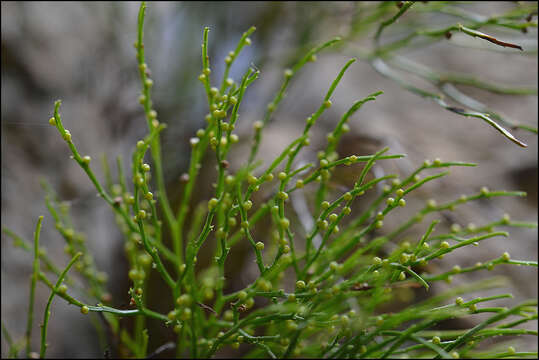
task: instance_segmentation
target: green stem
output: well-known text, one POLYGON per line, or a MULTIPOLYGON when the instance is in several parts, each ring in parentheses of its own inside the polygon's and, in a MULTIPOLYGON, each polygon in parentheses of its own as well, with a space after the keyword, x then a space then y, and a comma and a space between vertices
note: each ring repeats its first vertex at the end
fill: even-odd
POLYGON ((32 331, 33 315, 35 296, 35 289, 38 277, 39 271, 39 240, 43 216, 39 216, 38 220, 34 234, 34 250, 33 271, 31 279, 30 296, 29 302, 28 317, 26 332, 26 356, 30 358, 31 333, 32 331))
POLYGON ((60 275, 52 291, 47 303, 44 314, 44 319, 42 327, 41 335, 41 339, 40 358, 44 358, 47 346, 46 342, 48 322, 51 314, 50 309, 52 302, 54 297, 58 291, 58 289, 67 273, 72 266, 82 254, 79 252, 74 256, 60 275))

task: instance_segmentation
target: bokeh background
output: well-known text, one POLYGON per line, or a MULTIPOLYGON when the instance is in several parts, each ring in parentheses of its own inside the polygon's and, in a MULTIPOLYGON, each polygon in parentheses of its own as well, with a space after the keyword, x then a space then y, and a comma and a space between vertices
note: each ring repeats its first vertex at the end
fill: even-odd
MULTIPOLYGON (((56 130, 48 124, 55 100, 62 99, 62 118, 80 152, 92 156, 95 172, 103 179, 99 158, 105 151, 111 163, 118 154, 127 159, 137 140, 146 135, 146 125, 138 98, 140 87, 133 43, 136 37, 137 2, 1 2, 1 178, 2 182, 1 223, 29 241, 39 215, 45 215, 41 243, 62 268, 68 261, 63 242, 45 208, 39 177, 47 178, 62 200, 70 202, 75 228, 86 233, 98 267, 109 274, 108 286, 118 307, 127 302, 128 279, 121 234, 116 228, 113 215, 74 160, 56 130)), ((249 89, 242 107, 238 130, 241 139, 231 161, 239 163, 250 143, 253 122, 259 120, 282 82, 282 71, 300 57, 301 52, 338 35, 347 36, 352 21, 377 3, 328 2, 151 2, 147 11, 145 30, 146 59, 154 81, 153 99, 160 121, 169 124, 163 135, 163 160, 167 190, 176 209, 181 191, 179 178, 187 169, 190 149, 188 140, 204 123, 207 106, 202 86, 197 79, 201 66, 200 46, 203 26, 210 26, 210 55, 213 79, 220 79, 226 55, 249 26, 256 25, 251 47, 246 47, 230 72, 237 82, 249 65, 261 69, 260 77, 249 89)), ((426 158, 478 162, 477 168, 454 168, 449 177, 429 186, 407 203, 420 207, 428 197, 442 201, 479 191, 480 187, 528 191, 527 199, 499 198, 467 205, 444 220, 443 225, 493 222, 507 212, 516 220, 537 221, 537 135, 520 130, 513 133, 529 146, 521 149, 478 119, 462 117, 408 91, 376 72, 368 62, 361 60, 352 65, 333 96, 333 105, 313 128, 313 141, 301 160, 313 160, 320 147, 325 145, 324 137, 353 102, 381 89, 385 92, 379 99, 364 106, 351 122, 351 132, 343 141, 342 153, 372 153, 388 145, 393 153, 407 153, 407 158, 387 169, 406 175, 426 158)), ((441 71, 465 72, 500 84, 537 88, 537 28, 528 28, 527 33, 495 29, 500 38, 522 43, 525 51, 501 48, 481 40, 454 34, 452 39, 403 50, 402 55, 441 71)), ((301 133, 305 118, 315 111, 334 77, 349 58, 359 56, 357 48, 371 49, 375 27, 369 28, 337 50, 326 50, 297 74, 265 135, 260 157, 266 161, 301 133)), ((1 250, 1 320, 17 340, 24 335, 32 255, 12 246, 12 241, 2 233, 1 250)), ((100 357, 104 354, 91 324, 78 310, 57 299, 53 304, 49 333, 48 357, 100 357)), ((477 248, 446 257, 439 267, 465 266, 493 258, 508 250, 516 259, 537 260, 537 230, 510 228, 511 237, 485 241, 477 248)), ((537 96, 498 95, 464 86, 459 88, 499 113, 537 128, 537 96)), ((421 14, 421 2, 382 36, 392 40, 417 27, 438 28, 459 21, 446 14, 421 14)), ((511 277, 509 290, 517 299, 537 297, 537 270, 505 266, 492 271, 511 277)), ((457 5, 462 9, 489 17, 520 5, 514 3, 480 2, 457 5)), ((39 327, 49 290, 38 283, 32 348, 39 349, 39 327)), ((210 195, 213 172, 202 172, 199 200, 210 195)), ((250 262, 245 261, 237 273, 248 283, 250 262)), ((420 234, 430 219, 408 235, 420 234)), ((7 356, 7 345, 2 337, 2 356, 7 356)), ((151 339, 150 351, 161 344, 151 339)), ((390 16, 398 9, 393 5, 390 16)))

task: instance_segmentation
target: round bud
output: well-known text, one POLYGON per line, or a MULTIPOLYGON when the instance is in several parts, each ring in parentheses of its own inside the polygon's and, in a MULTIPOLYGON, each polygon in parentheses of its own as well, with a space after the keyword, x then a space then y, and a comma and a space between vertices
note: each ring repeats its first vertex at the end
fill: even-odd
POLYGON ((258 181, 258 179, 254 176, 251 174, 250 173, 247 177, 247 180, 249 184, 253 185, 257 183, 258 181))
POLYGON ((232 321, 234 317, 234 314, 232 310, 226 310, 223 314, 223 316, 224 320, 228 321, 232 321))
POLYGON ((401 264, 403 264, 407 263, 410 259, 410 255, 406 253, 402 253, 400 256, 399 261, 400 259, 401 264))
POLYGON ((249 46, 250 46, 252 42, 251 43, 251 39, 247 37, 246 39, 245 37, 244 43, 249 46))
POLYGON ((383 226, 383 221, 379 220, 377 222, 376 220, 375 227, 375 228, 379 229, 380 228, 383 226))
POLYGON ((443 241, 440 245, 440 246, 442 249, 446 249, 450 247, 450 245, 447 241, 443 241))
POLYGON ((180 306, 190 306, 192 303, 192 299, 190 295, 188 294, 183 294, 177 298, 176 303, 180 306))
POLYGON ((86 157, 85 155, 82 159, 83 164, 88 165, 90 163, 91 159, 91 157, 86 155, 86 157))
POLYGON ((141 165, 141 170, 145 172, 151 171, 150 170, 150 165, 145 163, 141 165))
POLYGON ((394 199, 390 197, 390 199, 389 197, 386 201, 386 204, 389 206, 393 206, 395 202, 395 200, 394 199))
POLYGON ((296 283, 296 288, 300 290, 305 288, 306 286, 305 282, 302 280, 298 280, 296 283))
POLYGON ((317 221, 317 225, 320 229, 324 230, 327 229, 328 225, 328 222, 325 220, 319 220, 317 221))
POLYGON ((348 192, 343 195, 343 199, 346 201, 348 201, 352 200, 352 194, 349 192, 348 192))
POLYGON ((399 190, 395 190, 397 191, 395 192, 397 196, 402 197, 404 194, 404 190, 402 189, 397 189, 399 190))
POLYGON ((53 117, 52 116, 49 120, 49 124, 53 126, 57 125, 56 124, 55 118, 53 117))
POLYGON ((332 103, 331 100, 327 100, 325 101, 324 101, 323 105, 326 109, 327 108, 331 107, 332 103))
POLYGON ((282 200, 287 200, 288 198, 288 194, 286 192, 282 191, 281 190, 278 194, 278 197, 282 200))
POLYGON ((139 210, 137 214, 137 219, 141 220, 146 218, 146 211, 144 210, 139 210))
POLYGON ((144 194, 145 199, 149 201, 153 200, 153 194, 152 192, 148 192, 144 194))
POLYGON ((287 229, 289 227, 290 223, 290 222, 287 218, 283 218, 280 220, 280 224, 282 228, 287 229))
POLYGON ((71 135, 69 131, 70 130, 65 130, 64 134, 62 135, 63 139, 67 142, 71 142, 71 135))
POLYGON ((226 175, 225 182, 227 185, 231 185, 234 181, 234 177, 230 175, 228 175, 227 177, 226 175))
POLYGON ((65 294, 67 291, 67 286, 64 284, 63 284, 58 287, 58 291, 56 291, 60 294, 65 294))
POLYGON ((330 203, 327 201, 323 201, 321 204, 321 208, 324 210, 328 209, 330 207, 330 203))
POLYGON ((247 211, 251 209, 253 204, 251 200, 248 200, 243 203, 243 208, 247 211))
POLYGON ((133 182, 138 185, 141 186, 144 184, 144 179, 140 174, 136 174, 133 179, 133 182))
POLYGON ((338 216, 337 214, 333 213, 329 216, 329 220, 332 222, 335 222, 337 220, 338 216))
POLYGON ((429 199, 427 202, 427 208, 432 210, 436 208, 437 204, 436 200, 432 199, 429 199))
POLYGON ((436 336, 434 336, 431 341, 434 344, 438 345, 442 342, 441 341, 440 337, 436 336))
POLYGON ((88 314, 89 310, 89 308, 85 305, 80 308, 80 312, 83 314, 88 314))
POLYGON ((351 212, 351 208, 347 206, 345 206, 342 211, 343 214, 345 215, 349 215, 351 212))
POLYGON ((218 203, 218 199, 214 198, 213 198, 208 201, 208 207, 209 211, 213 210, 217 205, 218 203))
POLYGON ((304 184, 303 180, 299 179, 300 180, 297 180, 296 184, 296 188, 303 188, 304 186, 304 184))
POLYGON ((435 158, 433 162, 433 165, 436 166, 440 166, 441 164, 441 159, 439 158, 435 158))
POLYGON ((189 320, 191 317, 192 312, 190 308, 186 307, 188 308, 184 308, 180 316, 180 319, 184 321, 189 320))
POLYGON ((264 249, 264 243, 259 241, 260 242, 255 243, 257 244, 255 245, 258 250, 261 251, 264 249))
POLYGON ((263 127, 263 123, 260 121, 255 121, 253 124, 253 129, 254 127, 255 131, 257 131, 261 130, 263 127))
POLYGON ((134 204, 135 200, 133 195, 129 195, 128 197, 127 195, 126 202, 126 203, 130 205, 134 204))
POLYGON ((464 302, 463 298, 461 297, 457 297, 455 300, 456 305, 460 305, 459 306, 463 304, 464 302))
POLYGON ((293 71, 290 69, 286 69, 284 72, 284 76, 287 78, 289 78, 293 76, 293 71))
POLYGON ((504 252, 502 256, 502 259, 505 261, 509 261, 510 259, 510 254, 508 252, 504 252))
POLYGON ((404 207, 406 204, 406 203, 405 199, 400 199, 398 203, 398 204, 400 207, 404 207))
POLYGON ((401 271, 399 275, 399 280, 402 281, 406 279, 406 275, 404 271, 401 271))
POLYGON ((247 299, 248 295, 247 292, 242 290, 238 294, 238 299, 243 301, 243 300, 247 299))

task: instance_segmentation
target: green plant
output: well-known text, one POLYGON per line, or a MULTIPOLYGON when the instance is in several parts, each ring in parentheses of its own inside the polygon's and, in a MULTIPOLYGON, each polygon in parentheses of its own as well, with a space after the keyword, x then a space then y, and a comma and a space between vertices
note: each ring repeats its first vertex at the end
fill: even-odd
MULTIPOLYGON (((241 348, 249 357, 393 357, 402 355, 451 358, 470 357, 537 356, 536 352, 518 352, 512 347, 501 350, 497 346, 478 350, 481 341, 502 335, 537 335, 537 331, 518 328, 520 324, 537 319, 537 300, 529 300, 510 308, 478 306, 482 303, 512 297, 507 293, 482 298, 470 295, 473 291, 501 286, 504 280, 497 278, 466 284, 395 311, 384 308, 395 302, 395 293, 405 295, 418 286, 428 290, 435 281, 450 281, 454 275, 510 264, 538 267, 535 261, 512 260, 508 252, 482 264, 429 275, 428 263, 454 251, 497 236, 509 236, 498 228, 512 226, 537 227, 533 224, 513 221, 507 216, 479 227, 453 228, 447 233, 433 234, 439 221, 434 219, 417 242, 400 241, 401 234, 429 214, 454 209, 475 200, 506 196, 526 196, 520 191, 492 191, 486 188, 439 205, 433 198, 394 230, 380 237, 374 232, 384 226, 384 219, 413 200, 412 193, 428 182, 448 175, 448 171, 433 173, 428 171, 458 166, 472 167, 476 164, 455 161, 427 160, 402 180, 396 174, 367 178, 376 162, 401 158, 403 154, 387 155, 388 147, 372 155, 339 157, 335 147, 349 128, 347 122, 365 103, 376 100, 383 92, 376 92, 354 103, 327 136, 327 145, 319 153, 319 163, 294 167, 299 152, 310 143, 310 131, 327 108, 331 107, 332 94, 355 59, 349 60, 338 73, 316 111, 306 119, 304 131, 266 168, 256 160, 263 132, 295 74, 321 51, 343 42, 335 38, 307 52, 293 67, 284 71, 284 81, 261 122, 255 122, 253 142, 247 163, 234 173, 229 172, 229 150, 239 139, 234 131, 246 89, 258 78, 259 70, 249 67, 238 84, 228 77, 229 70, 244 46, 250 45, 254 27, 243 34, 236 48, 224 59, 226 66, 219 87, 212 87, 208 47, 208 27, 203 30, 201 81, 208 101, 207 127, 191 138, 191 162, 179 208, 173 211, 163 180, 160 134, 166 126, 159 121, 150 96, 153 82, 149 77, 143 46, 144 2, 139 12, 138 35, 135 45, 142 88, 140 99, 146 117, 149 134, 135 145, 131 162, 132 186, 126 175, 122 158, 117 158, 118 177, 114 180, 104 159, 105 187, 91 169, 91 158, 80 154, 60 115, 60 101, 56 101, 50 122, 59 132, 77 162, 116 215, 118 224, 125 237, 125 250, 129 265, 131 310, 106 306, 111 300, 105 288, 106 275, 98 271, 85 245, 85 237, 72 228, 68 211, 45 181, 46 203, 72 259, 61 271, 38 245, 42 216, 36 227, 33 247, 6 228, 4 232, 15 239, 15 245, 34 253, 27 332, 24 343, 27 357, 31 354, 30 343, 33 321, 34 290, 38 279, 51 289, 42 327, 40 357, 45 357, 50 304, 55 295, 80 308, 81 314, 102 313, 107 325, 127 349, 126 355, 148 356, 147 320, 162 322, 176 334, 176 356, 211 357, 227 348, 237 349, 242 342, 250 345, 241 348), (245 288, 227 293, 226 262, 232 247, 242 241, 249 242, 257 263, 258 277, 245 288), (214 151, 217 168, 214 193, 195 209, 188 229, 189 208, 205 153, 214 151), (169 292, 171 307, 167 313, 152 310, 146 302, 149 274, 155 269, 169 292), (286 203, 294 193, 312 191, 313 227, 303 229, 286 203), (330 181, 336 167, 357 166, 359 175, 352 189, 337 194, 330 181), (449 331, 434 328, 440 322, 479 313, 492 315, 470 329, 449 331), (365 208, 354 215, 352 207, 379 184, 386 185, 365 208), (216 252, 208 268, 197 268, 197 257, 204 251, 216 252), (258 239, 254 233, 265 218, 271 222, 271 236, 258 239), (68 272, 73 265, 86 281, 81 289, 68 272), (118 317, 136 317, 131 332, 118 323, 118 317), (255 193, 268 188, 271 194, 264 200, 255 200, 255 193), (91 300, 83 302, 72 296, 72 288, 91 300), (57 282, 50 281, 45 271, 57 275, 57 282), (144 160, 149 149, 151 166, 144 160), (171 246, 165 243, 166 234, 170 234, 171 246)), ((400 82, 410 90, 435 100, 438 104, 461 115, 480 117, 518 145, 524 144, 491 118, 503 122, 501 117, 449 107, 440 97, 400 82)), ((380 62, 399 44, 380 46, 368 57, 379 72, 392 76, 380 62)), ((374 40, 413 4, 406 1, 396 15, 380 24, 374 40)), ((485 38, 470 27, 462 26, 427 36, 442 36, 449 31, 460 30, 469 35, 485 38)), ((11 355, 18 355, 18 346, 9 339, 11 355)), ((495 39, 499 45, 516 47, 495 39)))

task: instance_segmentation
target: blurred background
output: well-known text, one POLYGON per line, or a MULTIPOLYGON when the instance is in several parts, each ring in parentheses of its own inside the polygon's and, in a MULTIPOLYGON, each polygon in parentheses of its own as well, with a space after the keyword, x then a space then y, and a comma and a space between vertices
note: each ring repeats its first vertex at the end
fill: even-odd
MULTIPOLYGON (((116 227, 111 209, 97 195, 94 187, 75 161, 57 131, 47 123, 56 99, 62 99, 61 116, 81 154, 91 156, 94 172, 103 180, 99 157, 105 152, 112 166, 116 155, 128 160, 134 145, 148 132, 139 99, 140 85, 134 47, 139 2, 1 2, 1 223, 30 242, 39 215, 44 215, 41 244, 62 269, 68 261, 63 242, 45 206, 39 178, 46 178, 62 200, 70 204, 75 229, 86 234, 98 268, 109 273, 108 287, 116 307, 127 304, 129 284, 121 234, 116 227)), ((214 82, 222 77, 224 58, 251 24, 257 27, 250 47, 246 47, 232 68, 230 75, 237 82, 250 65, 259 69, 260 77, 246 92, 237 129, 241 141, 231 155, 232 168, 240 163, 251 141, 253 121, 262 119, 266 107, 281 85, 283 70, 295 63, 307 50, 338 35, 347 39, 342 46, 320 52, 317 62, 307 64, 296 76, 266 130, 259 157, 267 164, 282 148, 301 134, 306 117, 317 109, 330 84, 346 61, 373 49, 373 36, 380 21, 388 19, 399 10, 395 3, 321 2, 152 2, 148 5, 144 39, 146 58, 154 84, 152 95, 159 120, 169 125, 162 135, 162 153, 167 191, 176 210, 181 192, 179 177, 188 170, 189 138, 205 124, 204 117, 208 110, 204 90, 197 78, 201 70, 200 48, 203 26, 209 26, 209 52, 214 82)), ((450 214, 440 226, 482 224, 496 220, 508 212, 514 220, 537 221, 537 135, 523 130, 511 131, 529 147, 520 148, 479 119, 462 117, 412 93, 376 71, 363 57, 349 69, 332 98, 333 103, 313 129, 313 141, 300 160, 312 161, 342 114, 356 101, 380 89, 385 92, 376 101, 366 104, 350 121, 351 130, 339 150, 341 155, 373 153, 388 145, 391 153, 405 153, 408 157, 385 168, 406 176, 426 159, 477 162, 477 168, 453 168, 449 176, 424 188, 406 209, 420 208, 429 197, 441 202, 477 192, 484 185, 491 189, 528 191, 528 198, 495 198, 491 201, 471 203, 450 214)), ((407 46, 397 54, 439 71, 464 73, 505 86, 535 89, 535 95, 512 96, 496 94, 469 86, 456 86, 489 109, 515 121, 537 128, 537 11, 534 26, 523 31, 497 27, 492 30, 500 39, 521 44, 525 51, 499 47, 480 39, 453 33, 451 38, 407 46)), ((25 330, 32 255, 12 246, 11 239, 1 234, 1 321, 16 339, 22 338, 25 330)), ((48 338, 48 357, 100 357, 104 354, 91 323, 77 311, 56 298, 53 305, 48 338)), ((537 229, 512 228, 510 237, 485 241, 477 248, 446 257, 439 267, 465 266, 497 257, 507 250, 514 259, 537 260, 537 229)), ((420 2, 382 34, 382 42, 390 42, 416 29, 438 29, 467 20, 441 11, 426 11, 432 3, 420 2)), ((509 290, 517 299, 537 297, 537 270, 503 265, 492 272, 513 278, 509 290)), ((519 2, 470 2, 453 6, 473 16, 489 17, 531 4, 519 2)), ((49 290, 38 283, 32 349, 39 349, 39 327, 49 290)), ((208 199, 215 174, 210 167, 201 173, 201 189, 194 200, 208 199)), ((412 84, 436 92, 433 85, 401 72, 412 84)), ((250 260, 237 270, 249 282, 250 260)), ((424 230, 430 218, 408 234, 413 239, 424 230)), ((7 356, 7 345, 2 337, 2 356, 7 356)), ((150 351, 162 344, 151 338, 150 351)), ((414 213, 403 209, 401 220, 414 213)))

